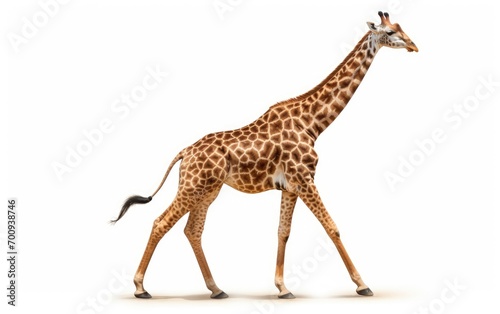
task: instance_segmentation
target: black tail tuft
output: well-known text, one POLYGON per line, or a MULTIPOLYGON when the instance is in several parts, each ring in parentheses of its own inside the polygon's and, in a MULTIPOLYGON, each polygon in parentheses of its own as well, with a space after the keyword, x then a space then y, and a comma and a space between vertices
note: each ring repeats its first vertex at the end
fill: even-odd
POLYGON ((131 206, 135 204, 143 204, 148 203, 152 200, 152 196, 147 197, 137 196, 139 195, 136 195, 129 197, 124 203, 117 219, 109 221, 113 224, 115 223, 123 217, 129 208, 131 206))

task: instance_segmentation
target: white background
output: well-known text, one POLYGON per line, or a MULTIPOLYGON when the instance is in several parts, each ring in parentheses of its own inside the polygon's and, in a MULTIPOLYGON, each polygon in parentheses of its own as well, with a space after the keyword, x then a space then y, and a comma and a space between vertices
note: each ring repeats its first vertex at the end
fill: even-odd
MULTIPOLYGON (((498 311, 499 218, 498 115, 499 86, 495 87, 458 123, 453 107, 474 100, 476 89, 486 92, 480 79, 499 81, 498 6, 491 1, 343 1, 168 1, 68 1, 37 28, 37 33, 16 48, 9 39, 16 33, 19 37, 26 22, 44 14, 39 1, 13 1, 1 10, 4 81, 8 94, 2 94, 2 152, 7 182, 2 194, 5 210, 8 196, 19 199, 19 276, 18 307, 12 310, 3 296, 2 307, 14 312, 91 313, 283 313, 311 311, 317 313, 417 313, 425 308, 432 313, 474 313, 498 311), (338 254, 327 250, 318 243, 328 240, 319 223, 300 201, 297 206, 285 264, 289 285, 298 299, 277 301, 274 274, 280 192, 246 195, 225 187, 211 208, 204 233, 204 248, 216 282, 231 298, 224 300, 210 300, 193 253, 183 233, 185 216, 159 244, 146 275, 145 286, 155 299, 135 300, 131 277, 140 261, 154 219, 169 205, 177 186, 177 166, 159 194, 150 204, 133 207, 115 227, 106 223, 117 215, 124 199, 132 194, 150 195, 158 185, 170 161, 178 151, 210 132, 236 128, 251 122, 276 102, 307 92, 332 71, 367 29, 365 21, 379 22, 377 10, 388 11, 418 46, 420 53, 382 48, 349 106, 315 145, 320 156, 316 181, 326 205, 340 229, 345 246, 364 279, 376 295, 371 298, 358 297, 338 254), (97 128, 103 119, 111 121, 113 128, 72 171, 58 178, 52 165, 65 163, 69 151, 85 141, 83 131, 97 128), (141 84, 148 71, 157 67, 168 74, 125 118, 112 109, 114 102, 141 84), (447 139, 437 144, 418 166, 391 190, 383 174, 398 173, 401 161, 420 154, 416 142, 428 139, 439 128, 447 139), (213 4, 229 3, 230 9, 218 13, 213 4), (447 285, 454 282, 461 286, 456 294, 447 285)), ((2 249, 6 246, 5 212, 1 216, 2 249)), ((6 274, 1 276, 2 288, 7 282, 6 274)))

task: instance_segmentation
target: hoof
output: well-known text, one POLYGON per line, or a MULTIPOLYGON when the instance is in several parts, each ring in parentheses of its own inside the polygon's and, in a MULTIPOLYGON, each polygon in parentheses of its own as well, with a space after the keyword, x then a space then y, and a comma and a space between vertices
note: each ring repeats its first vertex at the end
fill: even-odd
POLYGON ((366 288, 358 291, 356 291, 359 295, 366 296, 373 296, 373 292, 369 289, 371 288, 366 288))
POLYGON ((153 297, 146 291, 144 292, 143 292, 139 294, 135 294, 133 295, 137 298, 144 299, 149 299, 153 297))
POLYGON ((220 293, 214 295, 213 293, 211 296, 211 298, 214 299, 221 299, 228 298, 228 295, 224 292, 223 291, 219 292, 220 293))
POLYGON ((278 298, 283 299, 293 299, 296 297, 290 292, 288 293, 287 293, 283 295, 279 295, 278 298))

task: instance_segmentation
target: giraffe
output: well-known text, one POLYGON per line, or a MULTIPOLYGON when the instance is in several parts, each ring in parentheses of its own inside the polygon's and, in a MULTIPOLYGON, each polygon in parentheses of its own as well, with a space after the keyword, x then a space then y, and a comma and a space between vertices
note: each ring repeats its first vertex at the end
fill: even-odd
POLYGON ((138 298, 152 298, 143 285, 144 275, 158 242, 176 223, 180 218, 190 213, 184 231, 194 252, 207 287, 211 292, 211 298, 220 299, 228 296, 214 281, 202 248, 201 239, 208 208, 215 199, 224 183, 241 192, 257 193, 269 190, 281 190, 281 198, 275 278, 275 284, 279 291, 278 297, 285 299, 295 298, 293 294, 286 288, 283 275, 286 244, 290 233, 293 213, 296 202, 300 198, 319 221, 336 247, 346 267, 359 295, 370 296, 374 294, 360 276, 342 243, 338 229, 322 201, 314 180, 318 156, 314 149, 315 140, 337 117, 349 101, 361 82, 379 49, 384 46, 395 48, 404 48, 410 52, 419 50, 397 23, 391 24, 388 13, 378 12, 382 23, 367 22, 369 30, 337 68, 313 89, 299 96, 273 105, 255 121, 239 129, 208 134, 193 144, 180 151, 172 161, 156 191, 150 197, 132 196, 127 199, 114 223, 121 219, 131 205, 148 203, 160 190, 174 165, 180 160, 178 190, 174 199, 168 207, 154 222, 146 248, 134 278, 136 289, 134 295, 138 298))

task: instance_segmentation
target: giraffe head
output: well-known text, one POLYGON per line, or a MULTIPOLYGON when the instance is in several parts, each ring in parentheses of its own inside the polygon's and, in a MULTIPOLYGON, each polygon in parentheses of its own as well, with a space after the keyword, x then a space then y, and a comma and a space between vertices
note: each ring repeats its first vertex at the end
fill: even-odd
POLYGON ((408 52, 418 52, 418 48, 409 37, 405 34, 400 25, 396 23, 392 24, 389 19, 389 14, 380 12, 379 10, 378 14, 381 19, 381 25, 376 25, 372 22, 367 22, 368 26, 372 33, 376 35, 376 40, 380 46, 385 46, 393 48, 406 48, 408 52))

